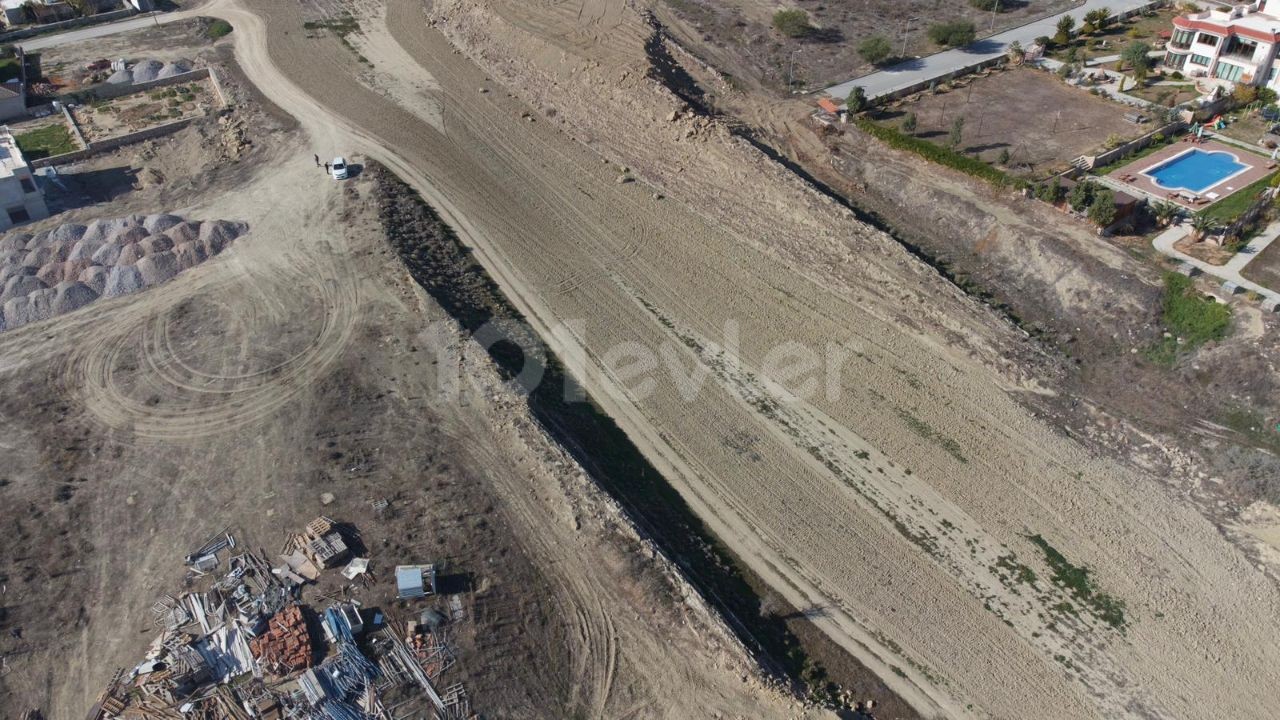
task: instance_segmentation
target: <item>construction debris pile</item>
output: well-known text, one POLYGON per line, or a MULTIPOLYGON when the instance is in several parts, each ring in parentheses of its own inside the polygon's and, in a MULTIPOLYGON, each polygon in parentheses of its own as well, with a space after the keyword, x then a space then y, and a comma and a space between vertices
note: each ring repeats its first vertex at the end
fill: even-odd
POLYGON ((455 663, 443 614, 428 608, 401 626, 377 608, 366 608, 353 596, 375 583, 369 558, 354 558, 340 573, 350 582, 317 598, 331 603, 321 613, 303 601, 304 589, 352 556, 349 529, 321 516, 307 525, 306 533, 291 536, 274 567, 263 552, 240 552, 235 536, 225 529, 185 557, 189 590, 178 597, 166 596, 153 606, 154 623, 159 631, 144 660, 130 671, 118 670, 89 713, 88 720, 198 719, 209 720, 396 720, 431 717, 454 720, 473 717, 465 690, 457 683, 438 693, 439 677, 455 663))

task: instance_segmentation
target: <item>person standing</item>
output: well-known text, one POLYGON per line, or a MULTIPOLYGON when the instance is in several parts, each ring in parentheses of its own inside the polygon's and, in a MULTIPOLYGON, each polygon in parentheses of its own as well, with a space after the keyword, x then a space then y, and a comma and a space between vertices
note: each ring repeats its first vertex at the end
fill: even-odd
POLYGON ((326 173, 327 175, 330 171, 330 166, 329 162, 325 161, 323 164, 326 173))
POLYGON ((314 157, 315 163, 318 168, 321 164, 318 154, 315 154, 314 157))

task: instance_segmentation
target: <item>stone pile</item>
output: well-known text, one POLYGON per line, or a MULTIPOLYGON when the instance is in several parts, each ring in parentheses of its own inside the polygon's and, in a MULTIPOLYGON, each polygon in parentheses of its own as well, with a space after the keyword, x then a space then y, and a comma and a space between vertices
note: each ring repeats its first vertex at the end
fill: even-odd
POLYGON ((88 225, 68 223, 34 235, 13 231, 0 236, 0 332, 76 310, 101 297, 113 297, 132 293, 163 282, 219 253, 248 228, 243 224, 225 221, 188 221, 176 215, 161 214, 94 221, 88 225))
POLYGON ((154 59, 144 59, 138 61, 131 66, 119 68, 107 78, 106 83, 123 85, 149 82, 158 79, 168 78, 191 71, 193 65, 189 60, 181 59, 165 63, 154 59))

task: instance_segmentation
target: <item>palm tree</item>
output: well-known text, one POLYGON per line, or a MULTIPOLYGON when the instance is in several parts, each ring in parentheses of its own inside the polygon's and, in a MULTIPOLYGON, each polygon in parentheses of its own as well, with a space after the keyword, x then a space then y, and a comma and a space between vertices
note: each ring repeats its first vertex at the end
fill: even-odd
POLYGON ((1192 238, 1194 242, 1199 242, 1205 240, 1207 236, 1219 228, 1215 220, 1204 215, 1198 214, 1191 219, 1192 238))
POLYGON ((1151 206, 1151 212, 1159 227, 1165 227, 1169 225, 1179 212, 1179 207, 1173 203, 1165 201, 1158 201, 1151 206))

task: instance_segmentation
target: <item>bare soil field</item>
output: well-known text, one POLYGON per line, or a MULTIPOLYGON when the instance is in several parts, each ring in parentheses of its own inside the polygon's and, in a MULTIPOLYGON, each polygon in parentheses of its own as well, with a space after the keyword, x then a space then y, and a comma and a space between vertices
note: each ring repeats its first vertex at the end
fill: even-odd
POLYGON ((1256 257, 1249 262, 1242 271, 1243 276, 1268 288, 1275 289, 1280 288, 1280 249, 1274 241, 1256 257))
POLYGON ((525 3, 435 2, 429 19, 414 0, 388 2, 386 15, 360 15, 361 32, 348 39, 373 70, 333 36, 305 37, 295 4, 279 1, 215 6, 237 26, 236 43, 253 75, 281 105, 326 118, 403 177, 437 207, 516 306, 677 489, 706 525, 776 591, 923 712, 949 716, 1054 717, 1264 717, 1279 658, 1260 638, 1275 634, 1276 584, 1186 501, 1148 473, 1097 455, 1021 404, 1025 395, 1051 395, 1055 363, 991 309, 967 297, 887 236, 800 182, 719 124, 682 113, 681 102, 648 79, 650 26, 626 4, 602 1, 576 12, 525 3), (819 348, 833 341, 849 351, 835 393, 800 397, 768 369, 770 351, 788 341, 819 348), (621 342, 659 349, 706 376, 692 403, 677 376, 659 374, 641 387, 603 357, 621 342), (741 323, 741 349, 725 363, 725 324, 741 323), (427 21, 443 28, 483 69, 458 53, 427 21), (1236 590, 1229 606, 1217 602, 1222 586, 1236 590))
POLYGON ((1081 4, 1074 0, 1031 0, 1002 3, 1009 9, 995 14, 977 9, 965 0, 943 3, 924 0, 897 2, 850 0, 839 1, 803 0, 792 3, 779 3, 772 0, 658 0, 653 9, 662 15, 673 14, 681 19, 691 34, 679 36, 684 40, 701 39, 699 43, 719 70, 745 83, 778 89, 785 88, 789 76, 798 88, 821 88, 875 70, 856 52, 861 41, 876 34, 890 41, 895 56, 906 58, 925 55, 942 50, 929 39, 926 31, 934 24, 957 20, 972 20, 980 38, 1081 4), (796 7, 806 10, 816 30, 810 37, 793 40, 772 29, 772 14, 784 7, 796 7))
POLYGON ((875 120, 898 127, 909 112, 917 118, 916 136, 947 147, 954 122, 963 121, 962 136, 958 149, 994 165, 1004 151, 1009 152, 1008 168, 1039 178, 1066 169, 1075 157, 1100 151, 1109 138, 1131 139, 1148 130, 1123 119, 1131 109, 1064 83, 1050 73, 1028 68, 1019 68, 959 81, 963 86, 935 94, 921 93, 912 100, 895 103, 875 120))
POLYGON ((229 524, 251 545, 276 548, 282 532, 324 512, 355 524, 381 565, 435 558, 466 579, 469 633, 461 638, 460 674, 478 711, 497 717, 638 716, 809 717, 790 697, 764 684, 748 654, 667 561, 596 487, 582 467, 549 437, 486 356, 407 274, 378 215, 379 196, 370 175, 339 185, 314 166, 312 152, 350 152, 347 137, 313 118, 300 134, 263 111, 232 81, 238 109, 255 127, 252 146, 229 158, 223 123, 194 126, 164 141, 94 158, 62 175, 69 187, 113 192, 65 209, 44 225, 166 206, 199 216, 226 214, 250 225, 252 238, 160 287, 0 336, 0 417, 7 462, 0 488, 3 521, 16 540, 0 568, 5 588, 0 600, 0 716, 39 708, 48 719, 80 718, 114 669, 137 663, 152 635, 150 604, 176 585, 181 557, 215 530, 229 524), (163 181, 133 186, 113 179, 152 170, 163 181), (389 499, 390 514, 374 516, 370 500, 389 499))
POLYGON ((208 19, 195 18, 113 35, 109 35, 86 42, 69 43, 43 49, 34 53, 43 80, 54 85, 59 93, 72 93, 88 85, 104 81, 111 73, 110 67, 91 69, 90 65, 101 61, 153 59, 162 62, 185 60, 194 62, 213 58, 216 53, 216 43, 210 40, 205 33, 209 23, 208 19))

